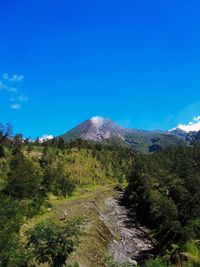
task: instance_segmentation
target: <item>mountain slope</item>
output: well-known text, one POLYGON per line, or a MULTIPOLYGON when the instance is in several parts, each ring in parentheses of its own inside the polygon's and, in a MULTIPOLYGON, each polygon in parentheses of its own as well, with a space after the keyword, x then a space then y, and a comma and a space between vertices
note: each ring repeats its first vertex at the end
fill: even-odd
POLYGON ((109 119, 105 118, 106 119, 96 116, 84 122, 61 136, 65 141, 72 140, 74 140, 78 138, 81 138, 85 140, 98 141, 102 142, 103 141, 108 140, 106 139, 118 138, 123 140, 126 132, 126 130, 116 124, 109 119))
POLYGON ((177 128, 176 128, 172 130, 171 129, 170 134, 171 134, 175 136, 181 138, 184 143, 184 144, 188 145, 192 145, 200 141, 200 131, 191 131, 187 132, 181 129, 177 128))
POLYGON ((139 151, 144 152, 154 152, 160 150, 161 148, 165 148, 171 146, 176 146, 184 144, 184 140, 183 140, 177 136, 169 134, 168 132, 152 131, 136 131, 125 135, 124 137, 126 141, 130 146, 139 151))
POLYGON ((109 119, 96 116, 87 120, 81 124, 77 126, 71 130, 60 136, 66 141, 75 140, 80 138, 86 140, 107 143, 118 144, 131 147, 138 151, 147 152, 153 152, 169 146, 175 146, 180 145, 185 143, 185 137, 183 138, 175 132, 149 131, 145 131, 133 129, 126 129, 119 126, 109 119))

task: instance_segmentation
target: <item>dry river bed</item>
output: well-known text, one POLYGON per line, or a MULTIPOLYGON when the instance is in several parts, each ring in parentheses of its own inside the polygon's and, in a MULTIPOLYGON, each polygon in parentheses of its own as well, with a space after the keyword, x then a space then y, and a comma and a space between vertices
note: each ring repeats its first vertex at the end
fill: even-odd
POLYGON ((119 195, 115 198, 112 197, 106 200, 106 208, 107 206, 106 212, 101 214, 101 220, 106 223, 113 236, 113 239, 109 246, 109 253, 113 256, 114 260, 120 262, 120 263, 127 262, 131 263, 135 265, 143 266, 144 262, 149 258, 153 256, 152 254, 153 244, 148 236, 149 232, 146 228, 140 226, 136 226, 136 225, 130 217, 128 209, 122 205, 122 201, 123 194, 119 193, 119 195))

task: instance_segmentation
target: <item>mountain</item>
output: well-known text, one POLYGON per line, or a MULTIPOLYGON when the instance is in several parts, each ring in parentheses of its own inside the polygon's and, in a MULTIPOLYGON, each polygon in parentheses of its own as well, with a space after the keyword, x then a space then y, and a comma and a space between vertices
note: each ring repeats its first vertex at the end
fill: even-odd
POLYGON ((186 145, 192 145, 200 141, 200 131, 186 131, 179 128, 175 128, 169 131, 170 133, 171 134, 178 137, 183 140, 186 145))
POLYGON ((153 152, 161 149, 162 148, 184 144, 184 139, 174 133, 158 131, 146 131, 134 129, 126 129, 118 125, 111 120, 107 118, 103 118, 98 116, 95 116, 79 125, 67 132, 60 136, 66 141, 73 140, 80 138, 85 140, 89 140, 97 142, 112 143, 118 144, 131 147, 138 151, 147 152, 153 152))
POLYGON ((179 137, 185 139, 188 133, 185 131, 179 128, 175 128, 169 131, 170 135, 171 134, 179 137))
POLYGON ((199 132, 200 130, 200 116, 197 116, 195 117, 190 121, 186 124, 180 124, 175 128, 170 131, 179 130, 179 131, 182 130, 184 132, 188 133, 191 132, 199 132))
POLYGON ((136 131, 125 135, 124 137, 126 141, 130 146, 139 151, 144 152, 154 152, 160 150, 160 149, 172 146, 178 146, 184 144, 184 140, 183 140, 179 137, 175 135, 170 134, 169 132, 155 131, 136 131))
POLYGON ((64 140, 73 140, 79 138, 85 139, 86 140, 97 141, 101 142, 107 140, 107 139, 118 138, 124 140, 124 136, 127 130, 124 129, 113 122, 110 119, 97 116, 95 116, 79 125, 61 136, 64 140))
POLYGON ((195 143, 200 141, 200 116, 195 116, 191 121, 186 124, 180 124, 175 128, 174 128, 168 132, 170 132, 170 134, 180 137, 185 143, 189 145, 193 145, 195 143))

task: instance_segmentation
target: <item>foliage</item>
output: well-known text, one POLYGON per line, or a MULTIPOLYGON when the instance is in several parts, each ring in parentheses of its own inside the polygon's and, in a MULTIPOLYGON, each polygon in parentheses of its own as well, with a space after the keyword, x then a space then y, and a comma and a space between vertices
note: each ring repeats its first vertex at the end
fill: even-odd
POLYGON ((195 263, 200 265, 200 246, 199 241, 196 241, 196 243, 193 239, 193 241, 188 241, 184 247, 184 250, 183 255, 191 262, 195 264, 195 263))
POLYGON ((75 248, 78 243, 79 226, 68 225, 64 226, 47 222, 35 226, 27 235, 29 242, 27 246, 23 242, 25 237, 20 235, 20 231, 23 224, 29 219, 43 211, 48 200, 49 195, 54 195, 58 197, 64 197, 72 195, 76 187, 81 187, 85 185, 95 185, 116 182, 123 183, 127 173, 134 160, 134 155, 133 151, 112 145, 105 145, 79 140, 71 142, 65 142, 60 138, 41 143, 38 138, 35 142, 23 138, 20 133, 12 137, 12 127, 9 125, 5 126, 0 126, 0 230, 0 266, 31 266, 35 256, 40 262, 48 261, 52 263, 57 256, 56 262, 64 261, 75 248), (35 254, 36 249, 40 249, 41 254, 37 258, 35 254), (64 251, 68 254, 63 255, 59 250, 65 246, 64 251), (41 236, 46 230, 49 239, 45 239, 45 234, 41 236), (55 243, 54 250, 51 243, 52 239, 55 243), (66 244, 62 241, 68 235, 66 244), (63 244, 59 243, 56 238, 61 239, 63 244), (44 251, 48 251, 45 259, 44 251), (70 232, 74 235, 70 237, 70 232), (54 251, 57 255, 53 255, 54 251))
POLYGON ((6 241, 4 238, 4 244, 0 251, 0 266, 5 267, 23 267, 32 266, 29 264, 32 260, 32 254, 28 252, 20 241, 19 237, 17 235, 11 234, 13 235, 8 236, 6 241))
POLYGON ((184 252, 184 244, 193 239, 199 239, 200 219, 200 146, 194 146, 193 148, 185 147, 172 148, 150 155, 138 155, 136 162, 128 178, 129 185, 126 191, 127 200, 138 220, 154 230, 155 236, 157 240, 156 253, 165 254, 168 249, 180 262, 183 259, 179 256, 184 252), (179 249, 174 252, 173 244, 177 245, 179 249))
POLYGON ((12 198, 9 198, 5 195, 1 193, 0 196, 0 218, 1 216, 0 225, 0 266, 25 266, 28 260, 30 255, 24 251, 23 247, 20 243, 18 233, 20 229, 20 225, 22 224, 23 220, 23 216, 25 215, 24 210, 23 204, 19 201, 12 198))
POLYGON ((41 183, 41 176, 40 171, 36 163, 35 165, 31 160, 26 157, 20 152, 15 155, 12 159, 10 163, 10 171, 8 174, 7 181, 7 185, 5 189, 5 190, 8 194, 13 196, 17 198, 28 198, 33 197, 40 191, 41 183))
POLYGON ((145 267, 168 267, 173 266, 166 263, 160 258, 155 258, 157 259, 151 259, 146 262, 145 267))
MULTIPOLYGON (((168 264, 160 258, 148 261, 145 267, 159 267, 169 266, 169 262, 181 265, 186 264, 191 267, 198 266, 200 254, 199 243, 196 241, 200 239, 200 147, 197 143, 194 147, 174 147, 149 155, 137 154, 132 150, 110 142, 103 144, 78 139, 67 143, 61 138, 49 140, 41 144, 38 138, 34 143, 24 139, 20 133, 12 137, 12 127, 9 125, 0 127, 0 256, 0 266, 26 266, 32 262, 34 257, 40 263, 49 263, 53 266, 60 266, 65 263, 68 257, 74 250, 78 244, 80 231, 80 222, 74 221, 62 224, 48 221, 37 224, 27 232, 28 244, 22 244, 20 234, 20 229, 25 220, 39 213, 42 206, 48 198, 49 194, 62 197, 71 196, 77 186, 92 185, 117 182, 119 190, 124 186, 127 176, 129 184, 126 191, 126 199, 137 219, 152 229, 157 242, 155 253, 162 255, 168 264)), ((129 265, 116 263, 112 258, 107 258, 107 265, 114 267, 130 266, 129 265)), ((151 141, 156 145, 158 138, 151 141)))
POLYGON ((71 180, 65 171, 63 163, 58 163, 56 166, 52 164, 48 164, 45 168, 44 172, 43 185, 47 193, 48 192, 52 192, 54 195, 59 196, 67 196, 67 195, 71 196, 75 188, 75 184, 72 179, 71 180))
POLYGON ((51 221, 45 221, 40 223, 36 225, 31 229, 27 232, 27 236, 28 242, 27 247, 32 253, 39 263, 48 263, 52 266, 60 267, 64 265, 69 255, 74 251, 76 247, 79 243, 79 238, 81 231, 81 220, 71 220, 63 224, 59 223, 55 223, 51 221))

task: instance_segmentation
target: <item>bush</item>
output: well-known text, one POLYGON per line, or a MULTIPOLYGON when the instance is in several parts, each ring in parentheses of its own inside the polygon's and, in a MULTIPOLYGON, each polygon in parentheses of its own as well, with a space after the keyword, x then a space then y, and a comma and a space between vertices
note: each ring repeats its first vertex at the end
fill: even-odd
POLYGON ((19 199, 28 198, 34 197, 41 189, 41 177, 40 170, 37 165, 33 163, 30 159, 26 158, 22 153, 18 153, 20 154, 15 155, 12 160, 10 165, 11 169, 10 173, 8 175, 7 181, 7 185, 5 189, 6 193, 19 199))
POLYGON ((71 253, 75 251, 76 248, 79 243, 79 239, 81 232, 81 220, 75 219, 70 221, 62 223, 55 223, 51 221, 45 221, 38 224, 27 232, 26 234, 28 241, 27 247, 34 256, 36 260, 40 263, 48 263, 54 267, 59 267, 63 266, 71 253))
POLYGON ((173 266, 166 263, 160 258, 155 258, 157 259, 152 259, 148 261, 147 262, 145 265, 145 267, 168 267, 173 266))

